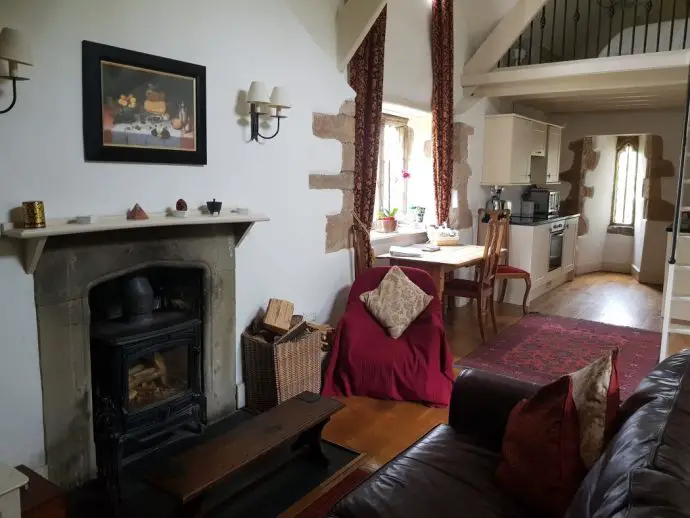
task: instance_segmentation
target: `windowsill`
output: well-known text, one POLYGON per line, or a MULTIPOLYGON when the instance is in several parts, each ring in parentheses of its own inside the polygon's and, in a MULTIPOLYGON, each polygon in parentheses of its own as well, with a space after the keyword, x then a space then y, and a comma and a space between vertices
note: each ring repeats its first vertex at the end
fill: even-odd
POLYGON ((417 228, 410 226, 403 226, 394 232, 388 233, 384 233, 372 230, 370 233, 370 239, 373 244, 381 245, 386 244, 393 244, 398 241, 408 240, 410 236, 421 235, 426 236, 426 230, 423 228, 417 228))
POLYGON ((632 237, 634 236, 634 226, 630 225, 610 224, 607 229, 607 234, 622 235, 632 237))

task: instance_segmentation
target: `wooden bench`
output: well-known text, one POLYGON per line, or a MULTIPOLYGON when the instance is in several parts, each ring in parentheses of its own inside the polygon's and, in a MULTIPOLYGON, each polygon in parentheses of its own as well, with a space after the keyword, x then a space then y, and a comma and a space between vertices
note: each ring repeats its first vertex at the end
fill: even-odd
MULTIPOLYGON (((313 393, 305 392, 280 405, 241 424, 229 432, 173 458, 145 478, 148 482, 177 499, 180 509, 180 517, 200 517, 204 511, 204 495, 233 476, 241 474, 282 447, 290 445, 293 453, 304 448, 317 462, 327 465, 328 461, 321 447, 321 433, 330 416, 345 406, 335 399, 323 398, 313 393)), ((252 484, 251 476, 225 496, 229 497, 252 484)))

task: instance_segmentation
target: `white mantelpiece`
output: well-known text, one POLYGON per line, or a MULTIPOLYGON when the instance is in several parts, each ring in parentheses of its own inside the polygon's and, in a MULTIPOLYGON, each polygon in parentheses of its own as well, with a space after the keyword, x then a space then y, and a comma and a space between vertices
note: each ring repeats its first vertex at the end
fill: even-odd
POLYGON ((47 239, 51 237, 120 230, 133 230, 160 227, 191 226, 196 225, 237 225, 239 232, 235 232, 236 238, 235 246, 239 246, 247 233, 254 223, 269 220, 265 215, 249 213, 245 214, 234 213, 222 215, 214 215, 204 214, 198 211, 190 211, 189 216, 182 218, 174 217, 161 213, 151 214, 147 220, 127 220, 125 216, 98 216, 91 224, 80 224, 68 219, 54 220, 47 220, 45 228, 33 229, 20 228, 10 223, 2 225, 0 235, 7 238, 20 240, 24 243, 23 260, 24 267, 27 274, 33 274, 43 252, 47 239))

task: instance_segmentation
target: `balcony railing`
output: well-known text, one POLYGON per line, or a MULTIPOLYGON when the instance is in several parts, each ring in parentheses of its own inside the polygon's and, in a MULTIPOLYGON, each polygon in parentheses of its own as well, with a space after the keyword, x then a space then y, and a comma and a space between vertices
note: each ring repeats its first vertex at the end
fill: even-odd
POLYGON ((506 67, 601 57, 626 55, 686 49, 690 47, 688 35, 690 0, 549 0, 499 62, 498 67, 506 67))

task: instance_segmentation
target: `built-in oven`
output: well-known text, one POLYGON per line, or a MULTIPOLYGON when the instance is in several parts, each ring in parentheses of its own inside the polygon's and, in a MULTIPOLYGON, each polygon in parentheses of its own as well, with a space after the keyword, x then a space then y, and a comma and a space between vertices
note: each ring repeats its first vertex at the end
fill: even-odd
POLYGON ((556 270, 562 266, 563 245, 565 225, 565 221, 559 221, 550 224, 550 235, 549 258, 549 271, 556 270))

